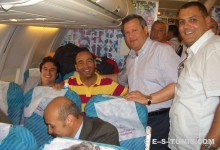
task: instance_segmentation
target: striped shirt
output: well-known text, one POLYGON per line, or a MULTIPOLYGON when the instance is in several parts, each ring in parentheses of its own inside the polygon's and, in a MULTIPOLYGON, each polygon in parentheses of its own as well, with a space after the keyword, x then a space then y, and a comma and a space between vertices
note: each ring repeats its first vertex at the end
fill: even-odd
POLYGON ((80 96, 82 103, 82 112, 84 113, 86 103, 87 103, 92 96, 100 94, 107 94, 117 96, 121 96, 125 95, 128 89, 128 88, 119 84, 115 82, 109 78, 104 78, 98 74, 96 72, 97 78, 97 82, 89 87, 85 85, 84 85, 80 79, 79 75, 73 76, 63 82, 70 84, 69 85, 69 89, 73 90, 75 92, 80 96))

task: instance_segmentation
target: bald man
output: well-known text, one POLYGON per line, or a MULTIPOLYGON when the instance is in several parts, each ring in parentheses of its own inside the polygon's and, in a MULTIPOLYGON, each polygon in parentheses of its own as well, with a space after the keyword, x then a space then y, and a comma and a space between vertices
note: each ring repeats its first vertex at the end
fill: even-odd
POLYGON ((48 129, 48 133, 56 137, 71 137, 75 139, 79 139, 84 140, 95 142, 115 145, 119 145, 119 136, 117 130, 113 125, 98 118, 94 118, 82 117, 75 103, 74 103, 70 100, 64 97, 56 97, 58 98, 53 99, 47 106, 44 112, 44 117, 46 125, 47 123, 48 129))

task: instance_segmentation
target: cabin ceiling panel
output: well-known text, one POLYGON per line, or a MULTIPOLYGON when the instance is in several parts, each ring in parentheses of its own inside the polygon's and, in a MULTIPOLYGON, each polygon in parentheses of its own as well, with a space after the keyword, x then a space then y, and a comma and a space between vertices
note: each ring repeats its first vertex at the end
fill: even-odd
MULTIPOLYGON (((38 0, 39 2, 35 4, 26 6, 13 6, 7 10, 5 10, 0 7, 0 23, 9 24, 29 25, 44 26, 56 27, 67 28, 91 28, 114 27, 118 27, 121 23, 121 19, 127 15, 135 12, 135 10, 131 3, 133 0, 79 0, 38 0), (17 22, 13 22, 8 19, 17 19, 17 22)), ((159 10, 162 17, 176 17, 178 10, 182 5, 191 0, 156 0, 159 1, 159 10)), ((0 5, 4 2, 4 3, 18 1, 33 1, 31 0, 0 0, 0 5)), ((220 0, 217 0, 216 5, 220 5, 220 0)), ((204 3, 207 0, 196 0, 204 3)))
MULTIPOLYGON (((126 12, 123 10, 121 14, 116 15, 108 10, 104 8, 99 6, 95 3, 89 0, 46 0, 30 6, 13 7, 6 11, 1 10, 0 19, 0 23, 15 24, 22 24, 37 25, 35 24, 42 25, 50 25, 68 27, 72 27, 70 26, 77 27, 116 27, 120 25, 122 17, 120 15, 126 16, 128 12, 134 12, 130 10, 126 12), (12 22, 8 19, 17 19, 17 22, 12 22)), ((118 0, 118 4, 122 5, 123 3, 121 1, 127 2, 129 0, 118 0)), ((111 2, 110 0, 104 0, 106 1, 111 2)), ((128 9, 134 9, 133 7, 128 9)), ((127 5, 126 8, 127 10, 127 5)))

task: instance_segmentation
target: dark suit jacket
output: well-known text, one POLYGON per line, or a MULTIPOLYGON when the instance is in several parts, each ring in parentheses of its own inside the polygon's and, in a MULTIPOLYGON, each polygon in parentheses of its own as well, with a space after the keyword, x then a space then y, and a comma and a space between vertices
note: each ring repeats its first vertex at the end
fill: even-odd
POLYGON ((94 118, 84 117, 83 122, 83 124, 82 129, 80 134, 79 139, 83 140, 87 140, 89 141, 101 143, 115 145, 119 145, 119 137, 117 129, 113 125, 98 118, 94 118))

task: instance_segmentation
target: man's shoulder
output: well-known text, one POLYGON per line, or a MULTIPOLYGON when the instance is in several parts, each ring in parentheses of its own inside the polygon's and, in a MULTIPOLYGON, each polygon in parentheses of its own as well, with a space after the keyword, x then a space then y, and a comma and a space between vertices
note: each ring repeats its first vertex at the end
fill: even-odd
POLYGON ((220 42, 220 36, 219 35, 215 35, 210 38, 210 43, 215 44, 214 46, 218 45, 218 49, 219 48, 220 42))
POLYGON ((153 40, 152 41, 152 46, 151 47, 153 51, 158 50, 169 49, 172 47, 168 44, 164 43, 153 40))
POLYGON ((97 118, 94 118, 84 117, 84 122, 83 124, 84 128, 84 132, 87 132, 87 139, 95 142, 99 142, 108 144, 119 145, 119 137, 118 132, 116 128, 116 127, 109 123, 104 121, 103 120, 96 117, 97 118))
POLYGON ((104 77, 100 75, 101 81, 100 85, 108 85, 113 83, 111 82, 115 82, 110 78, 106 77, 104 77))
MULTIPOLYGON (((206 38, 206 37, 204 38, 206 41, 205 40, 203 48, 206 52, 207 50, 210 55, 211 51, 216 51, 216 52, 218 51, 219 53, 220 49, 219 46, 220 48, 220 36, 216 35, 209 35, 210 33, 209 34, 207 33, 205 34, 209 36, 206 38)), ((200 43, 202 42, 198 43, 198 46, 200 43)))
POLYGON ((85 117, 84 119, 86 123, 87 121, 92 123, 94 128, 100 128, 98 129, 103 128, 114 129, 112 130, 116 129, 116 127, 112 125, 112 124, 101 119, 97 117, 92 118, 94 117, 85 117))
POLYGON ((72 76, 70 77, 66 80, 63 82, 67 82, 71 85, 78 85, 76 76, 72 76))
POLYGON ((166 56, 164 55, 168 56, 173 57, 173 55, 175 53, 172 46, 167 44, 156 41, 151 40, 153 41, 151 48, 151 53, 155 54, 153 55, 166 56), (172 54, 170 53, 174 53, 172 54))

